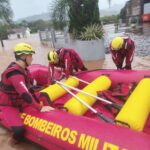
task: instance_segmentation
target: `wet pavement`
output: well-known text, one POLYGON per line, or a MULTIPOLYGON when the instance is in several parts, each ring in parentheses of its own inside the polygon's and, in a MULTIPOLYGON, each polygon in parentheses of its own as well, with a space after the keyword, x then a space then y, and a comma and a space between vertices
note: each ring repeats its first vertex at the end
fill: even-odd
POLYGON ((132 35, 131 37, 135 42, 135 51, 136 49, 135 54, 138 56, 146 56, 150 55, 150 36, 144 35, 138 35, 140 36, 136 35, 132 35))
MULTIPOLYGON (((132 63, 132 68, 136 70, 146 70, 150 69, 150 62, 149 64, 150 60, 150 56, 141 57, 143 56, 139 57, 140 56, 135 56, 132 63)), ((107 54, 104 62, 102 66, 103 69, 116 69, 116 68, 113 62, 112 63, 111 55, 109 54, 107 54)))
POLYGON ((146 56, 150 55, 150 24, 148 27, 148 25, 144 28, 143 29, 144 34, 138 34, 138 35, 133 33, 129 33, 125 32, 125 28, 120 29, 116 34, 115 32, 115 28, 113 24, 108 25, 104 26, 105 32, 106 32, 105 37, 105 46, 107 50, 108 53, 108 46, 111 40, 116 36, 121 36, 125 35, 126 37, 126 35, 130 37, 135 43, 135 55, 138 56, 146 56))
MULTIPOLYGON (((23 41, 23 42, 27 42, 32 44, 36 51, 36 54, 34 55, 34 59, 33 63, 47 65, 48 63, 47 58, 47 54, 49 50, 50 49, 46 46, 41 45, 39 38, 37 34, 34 35, 30 35, 32 36, 27 39, 20 39, 10 40, 4 41, 5 48, 3 50, 1 46, 0 47, 0 74, 1 74, 3 70, 7 67, 10 62, 14 60, 13 56, 13 52, 12 48, 14 47, 16 43, 23 41)), ((133 69, 150 69, 150 37, 144 35, 142 36, 138 36, 131 34, 131 35, 134 39, 136 42, 136 52, 133 63, 133 69)), ((7 150, 27 150, 25 149, 32 150, 42 150, 42 148, 31 143, 27 142, 22 143, 18 145, 11 147, 10 143, 9 145, 10 134, 7 130, 0 126, 0 149, 7 150)), ((108 69, 114 69, 116 68, 112 61, 111 56, 110 54, 106 54, 105 60, 101 60, 90 62, 92 61, 85 62, 86 66, 90 69, 101 69, 99 68, 108 69)))

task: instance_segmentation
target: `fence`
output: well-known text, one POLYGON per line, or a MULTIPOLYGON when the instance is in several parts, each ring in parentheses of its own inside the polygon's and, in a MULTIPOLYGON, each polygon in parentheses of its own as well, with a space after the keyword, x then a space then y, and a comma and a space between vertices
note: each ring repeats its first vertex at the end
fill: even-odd
POLYGON ((68 30, 66 29, 65 28, 64 32, 60 31, 55 31, 54 29, 48 30, 50 29, 47 29, 43 30, 39 30, 39 34, 40 40, 42 43, 43 44, 45 44, 51 47, 57 47, 56 44, 59 40, 59 43, 68 43, 68 30))

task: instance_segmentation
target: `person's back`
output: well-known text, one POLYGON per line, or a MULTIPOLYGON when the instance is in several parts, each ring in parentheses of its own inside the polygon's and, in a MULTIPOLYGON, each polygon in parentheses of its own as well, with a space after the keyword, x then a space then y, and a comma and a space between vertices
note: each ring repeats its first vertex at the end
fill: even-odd
POLYGON ((62 68, 64 73, 65 73, 66 78, 68 78, 70 74, 71 75, 73 74, 73 70, 77 71, 80 70, 84 71, 88 69, 84 66, 83 62, 78 54, 72 49, 62 48, 56 51, 50 51, 48 55, 48 59, 50 64, 51 77, 53 78, 54 66, 62 68))
POLYGON ((112 55, 112 59, 114 62, 118 70, 119 69, 132 69, 131 64, 133 60, 134 52, 135 48, 133 40, 128 37, 116 37, 111 41, 110 46, 110 51, 112 55), (125 61, 125 65, 123 68, 124 59, 125 61))
POLYGON ((86 70, 84 67, 83 62, 80 57, 75 50, 71 49, 61 48, 63 49, 58 49, 60 50, 56 51, 58 55, 59 59, 59 65, 57 66, 63 67, 65 70, 65 66, 66 62, 67 61, 72 69, 79 70, 77 69, 83 70, 85 69, 86 70))

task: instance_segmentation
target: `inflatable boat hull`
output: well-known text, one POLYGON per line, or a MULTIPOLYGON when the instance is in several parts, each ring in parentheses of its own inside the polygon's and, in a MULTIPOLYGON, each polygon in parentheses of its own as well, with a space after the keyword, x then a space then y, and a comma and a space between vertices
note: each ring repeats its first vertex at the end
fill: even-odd
MULTIPOLYGON (((53 150, 77 150, 81 149, 88 150, 140 150, 150 150, 150 135, 146 133, 142 132, 138 132, 133 130, 129 128, 122 127, 115 124, 106 123, 99 118, 96 119, 83 116, 76 116, 68 113, 61 110, 55 110, 46 113, 38 112, 32 108, 26 108, 21 115, 21 117, 24 123, 26 131, 25 137, 30 140, 48 149, 53 150)), ((76 77, 90 82, 99 76, 104 75, 108 76, 112 82, 112 88, 116 86, 119 83, 129 83, 133 82, 138 83, 142 79, 146 77, 150 77, 150 71, 143 70, 139 71, 125 70, 96 70, 92 71, 83 72, 76 74, 76 77)), ((46 85, 47 83, 48 70, 47 67, 36 65, 34 65, 29 68, 32 78, 36 78, 38 85, 46 85), (43 72, 45 76, 43 79, 43 72)), ((1 117, 0 121, 6 128, 7 126, 1 117)), ((80 83, 79 88, 85 87, 85 83, 80 83)), ((56 79, 58 79, 60 72, 58 71, 55 75, 56 79)), ((0 110, 6 109, 5 106, 0 106, 0 110)), ((66 98, 65 96, 61 99, 66 98)))

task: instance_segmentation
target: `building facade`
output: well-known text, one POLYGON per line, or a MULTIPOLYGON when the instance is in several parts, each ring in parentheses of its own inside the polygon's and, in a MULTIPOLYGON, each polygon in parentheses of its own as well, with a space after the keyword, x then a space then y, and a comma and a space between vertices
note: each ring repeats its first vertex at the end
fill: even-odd
POLYGON ((8 39, 12 39, 21 38, 26 38, 30 37, 30 29, 27 27, 22 27, 18 28, 12 29, 9 31, 8 39))
POLYGON ((126 13, 127 24, 132 24, 133 23, 140 24, 142 22, 143 8, 142 10, 143 6, 143 2, 142 1, 144 0, 131 0, 127 2, 126 13))
POLYGON ((150 5, 150 0, 129 0, 126 4, 124 8, 125 10, 126 17, 126 21, 125 21, 127 25, 129 25, 133 23, 135 23, 139 25, 140 24, 143 22, 143 15, 145 14, 145 10, 146 12, 149 11, 150 11, 150 8, 148 9, 147 7, 150 7, 150 6, 149 3, 150 5), (146 8, 146 11, 145 9, 146 8))

